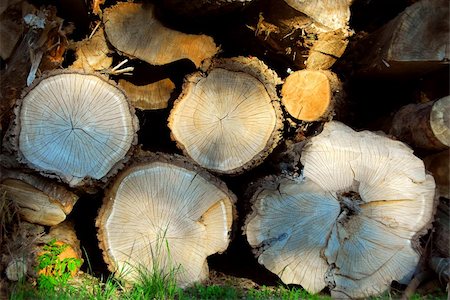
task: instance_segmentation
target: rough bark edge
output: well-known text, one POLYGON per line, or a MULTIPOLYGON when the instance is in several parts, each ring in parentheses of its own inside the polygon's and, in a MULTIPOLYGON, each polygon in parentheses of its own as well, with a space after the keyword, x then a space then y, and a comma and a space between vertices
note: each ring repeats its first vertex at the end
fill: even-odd
MULTIPOLYGON (((108 254, 110 252, 105 238, 106 234, 103 226, 106 222, 111 212, 113 204, 113 198, 119 185, 122 181, 134 168, 158 162, 166 163, 195 172, 208 182, 214 185, 228 196, 232 206, 232 223, 228 235, 228 246, 231 241, 234 231, 235 224, 237 219, 237 211, 235 205, 237 201, 237 197, 227 187, 225 183, 218 178, 211 174, 201 167, 193 162, 189 158, 176 154, 169 155, 165 153, 144 151, 140 149, 138 149, 129 166, 120 172, 109 185, 105 192, 102 205, 98 213, 95 223, 97 230, 97 238, 99 243, 99 247, 102 252, 103 259, 107 265, 109 271, 114 272, 118 271, 115 263, 108 254)), ((227 250, 227 247, 225 249, 218 251, 219 254, 227 250)))
POLYGON ((236 176, 262 163, 267 157, 278 145, 282 137, 283 125, 284 119, 280 101, 275 87, 283 82, 274 71, 270 69, 264 62, 255 57, 248 58, 240 56, 240 57, 213 60, 209 63, 202 66, 203 72, 197 72, 186 76, 183 84, 182 91, 178 98, 174 103, 168 119, 168 125, 171 131, 170 135, 172 140, 176 142, 178 148, 182 150, 184 155, 194 160, 189 155, 184 145, 177 141, 172 131, 173 121, 173 114, 180 102, 182 102, 195 84, 202 79, 206 78, 209 73, 216 68, 221 68, 229 71, 245 73, 254 77, 263 84, 271 100, 271 104, 275 112, 276 122, 271 135, 268 140, 264 149, 258 153, 249 161, 240 167, 225 171, 213 169, 207 169, 211 172, 219 174, 223 174, 236 176))
MULTIPOLYGON (((444 144, 439 132, 434 131, 445 129, 445 122, 443 119, 437 118, 437 112, 436 110, 440 108, 441 104, 448 96, 438 100, 416 104, 414 103, 408 104, 402 107, 395 112, 389 132, 391 135, 413 147, 425 150, 439 151, 448 149, 448 145, 444 144), (444 126, 436 126, 441 124, 444 126), (435 123, 442 123, 440 124, 432 124, 435 123), (435 107, 439 105, 439 108, 435 107)), ((444 108, 441 113, 444 113, 444 108)))
POLYGON ((195 61, 190 57, 184 57, 177 59, 171 61, 166 63, 161 63, 155 64, 154 62, 150 62, 145 59, 137 57, 133 54, 129 53, 131 51, 125 51, 116 47, 110 40, 105 25, 104 28, 104 32, 107 43, 111 45, 115 51, 132 59, 137 59, 145 62, 151 65, 156 66, 162 66, 182 60, 186 59, 192 62, 196 67, 196 68, 200 68, 203 62, 213 59, 221 50, 220 45, 217 44, 212 36, 205 34, 186 33, 186 32, 177 30, 167 26, 156 15, 156 11, 157 7, 155 3, 145 3, 130 1, 124 1, 122 2, 118 2, 112 6, 108 7, 103 10, 102 20, 103 24, 104 24, 110 20, 105 20, 108 14, 116 8, 120 6, 127 5, 140 5, 143 10, 145 5, 145 7, 151 7, 154 21, 155 19, 163 27, 168 30, 190 36, 205 37, 209 39, 215 47, 215 53, 208 57, 203 58, 203 60, 199 61, 195 61))
POLYGON ((42 81, 48 78, 62 74, 77 74, 94 76, 115 87, 124 95, 131 115, 131 121, 134 131, 134 136, 130 147, 124 157, 114 164, 108 172, 101 178, 97 180, 89 177, 85 177, 77 184, 73 187, 93 186, 94 187, 99 186, 100 188, 104 187, 107 182, 107 179, 117 174, 120 169, 123 168, 133 153, 138 142, 137 132, 139 129, 139 123, 134 107, 130 104, 127 96, 124 90, 115 82, 111 80, 106 76, 98 73, 88 73, 81 70, 74 70, 69 69, 65 70, 58 70, 45 73, 39 78, 34 81, 32 85, 24 89, 22 93, 21 98, 17 100, 14 109, 14 117, 11 123, 10 127, 5 135, 5 139, 10 145, 7 146, 15 153, 16 158, 19 163, 24 164, 46 177, 56 179, 61 182, 68 183, 63 174, 56 172, 49 172, 39 169, 25 158, 19 148, 19 137, 21 129, 20 114, 21 107, 24 99, 32 89, 33 89, 42 81))
MULTIPOLYGON (((248 212, 245 217, 244 225, 241 227, 242 233, 246 238, 246 241, 249 245, 256 259, 263 253, 258 249, 262 246, 257 244, 254 248, 248 241, 247 236, 247 231, 248 223, 255 218, 258 214, 257 210, 255 209, 255 205, 260 201, 259 196, 264 190, 276 191, 281 181, 285 180, 295 182, 299 182, 304 180, 304 177, 302 175, 298 176, 293 176, 285 174, 279 175, 269 175, 258 179, 249 186, 246 190, 244 195, 247 200, 248 198, 248 212)), ((276 275, 279 277, 277 273, 276 275)))

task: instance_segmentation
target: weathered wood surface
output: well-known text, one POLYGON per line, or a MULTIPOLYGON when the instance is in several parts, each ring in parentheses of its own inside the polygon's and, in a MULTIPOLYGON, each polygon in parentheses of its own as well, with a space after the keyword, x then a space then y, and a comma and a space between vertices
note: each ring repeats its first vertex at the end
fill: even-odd
POLYGON ((176 101, 169 117, 169 125, 173 138, 184 153, 205 168, 218 173, 233 174, 240 173, 261 163, 277 144, 281 137, 282 116, 278 97, 276 91, 275 86, 281 82, 277 75, 262 62, 256 58, 251 58, 238 57, 238 58, 219 60, 215 61, 205 74, 196 73, 187 77, 181 95, 176 101))
POLYGON ((163 109, 168 107, 171 95, 175 88, 175 85, 170 79, 166 78, 150 84, 144 85, 135 85, 132 83, 122 79, 118 81, 119 86, 124 89, 132 106, 139 109, 146 110, 163 109))
MULTIPOLYGON (((65 220, 67 215, 69 215, 78 199, 77 195, 69 191, 63 186, 41 177, 35 175, 24 173, 23 171, 15 169, 7 169, 0 166, 0 189, 8 201, 13 201, 18 208, 18 212, 23 220, 33 223, 50 226, 58 224, 65 220)), ((1 158, 4 159, 3 155, 1 158)))
POLYGON ((281 91, 281 101, 289 115, 295 119, 308 122, 317 121, 329 120, 333 118, 336 112, 340 110, 345 98, 343 87, 336 74, 329 71, 316 71, 307 69, 294 72, 287 77, 284 82, 281 91))
MULTIPOLYGON (((299 1, 250 1, 164 0, 151 3, 109 2, 93 0, 89 28, 76 20, 74 36, 52 6, 35 9, 23 21, 27 26, 11 57, 1 63, 1 119, 4 130, 11 124, 9 117, 13 106, 17 105, 17 117, 8 135, 15 143, 14 153, 30 167, 49 177, 49 185, 29 183, 31 172, 23 165, 2 165, 6 173, 17 171, 20 176, 1 177, 1 183, 38 213, 48 207, 59 219, 45 216, 46 226, 58 223, 66 217, 75 203, 66 188, 69 184, 84 198, 83 211, 77 210, 74 219, 85 227, 93 221, 96 197, 104 196, 98 188, 109 184, 97 222, 100 247, 110 271, 123 271, 127 281, 135 281, 140 267, 163 274, 181 266, 175 274, 179 285, 185 286, 208 278, 206 259, 210 254, 224 252, 231 242, 236 196, 219 180, 202 169, 214 171, 238 193, 239 227, 248 218, 244 230, 261 263, 287 283, 296 283, 313 293, 328 287, 333 297, 367 297, 387 290, 392 280, 407 284, 421 255, 418 238, 430 228, 434 187, 432 178, 424 172, 422 161, 404 144, 370 132, 356 132, 339 123, 324 123, 336 118, 349 99, 346 89, 353 93, 365 88, 352 85, 360 74, 391 75, 399 82, 448 64, 448 48, 441 42, 448 31, 448 7, 441 9, 443 0, 406 1, 392 6, 412 5, 390 23, 358 43, 363 49, 358 56, 350 52, 348 70, 337 64, 354 32, 349 28, 362 20, 350 19, 349 0, 299 1), (296 96, 298 85, 286 76, 293 70, 306 74, 323 74, 305 80, 305 86, 312 85, 308 99, 326 104, 321 108, 312 108, 317 117, 291 122, 288 105, 282 110, 279 97, 296 96), (248 203, 243 191, 247 186, 273 170, 278 173, 263 185, 248 203), (138 141, 144 149, 177 153, 176 145, 188 156, 144 154, 135 149, 138 141), (70 73, 71 80, 53 85, 47 79, 70 73), (47 70, 61 67, 62 60, 69 70, 40 76, 47 70), (282 159, 275 157, 281 143, 286 144, 282 159), (341 85, 329 70, 331 66, 345 85, 341 85), (273 69, 286 79, 284 87, 273 69), (246 215, 249 204, 253 204, 253 214, 246 215), (137 138, 137 120, 143 125, 137 138), (142 103, 159 98, 158 104, 142 103), (173 83, 158 81, 168 77, 173 83)), ((434 110, 431 104, 415 105, 394 119, 395 128, 412 126, 397 136, 419 153, 429 155, 445 149, 420 132, 430 133, 445 146, 448 134, 447 105, 434 110), (412 141, 419 136, 423 144, 412 141)), ((1 242, 1 268, 11 261, 11 278, 34 276, 29 257, 21 267, 19 258, 29 249, 17 245, 35 245, 20 235, 33 236, 37 225, 30 224, 6 248, 1 242), (5 249, 12 249, 16 253, 5 256, 5 249)), ((432 249, 448 257, 448 221, 440 206, 434 224, 432 249)), ((445 158, 425 157, 426 169, 435 175, 441 202, 445 204, 445 158)), ((416 80, 400 86, 394 95, 405 92, 405 97, 395 98, 387 90, 385 95, 396 109, 407 103, 424 102, 426 97, 408 97, 417 86, 416 80)), ((381 129, 369 121, 348 119, 350 127, 381 129)), ((245 274, 241 266, 231 266, 229 253, 212 259, 229 265, 233 272, 245 274)), ((63 230, 58 236, 75 240, 74 252, 80 257, 79 247, 74 232, 63 230)), ((366 108, 378 113, 387 101, 369 102, 366 108)), ((242 237, 229 249, 249 249, 242 237)), ((430 101, 444 96, 442 88, 428 96, 430 101)), ((290 114, 297 118, 305 109, 298 108, 290 114)), ((238 255, 252 265, 244 251, 238 255)), ((53 227, 48 238, 60 229, 53 227)), ((383 13, 393 13, 389 5, 383 13)))
POLYGON ((153 5, 149 4, 129 3, 123 2, 105 10, 103 20, 107 37, 110 43, 120 51, 128 55, 142 60, 154 65, 162 65, 182 59, 190 59, 198 68, 203 60, 212 58, 217 53, 218 49, 212 37, 204 35, 196 35, 179 32, 166 27, 156 18, 153 5))
POLYGON ((279 55, 287 58, 297 68, 324 69, 330 68, 343 53, 348 43, 347 39, 351 32, 344 28, 337 28, 333 30, 324 26, 305 14, 296 10, 282 1, 270 1, 266 6, 262 6, 259 11, 259 18, 255 24, 251 23, 248 27, 254 31, 256 36, 264 47, 279 55))
POLYGON ((395 18, 376 31, 360 41, 358 48, 359 54, 356 68, 360 74, 382 76, 392 75, 410 77, 420 75, 447 65, 450 58, 450 49, 448 45, 448 38, 450 30, 449 6, 447 0, 421 0, 408 7, 395 18))
POLYGON ((436 151, 448 149, 450 142, 450 95, 438 100, 420 104, 410 104, 401 108, 394 116, 390 131, 390 134, 403 141, 411 146, 416 148, 436 151))
POLYGON ((117 177, 105 196, 103 205, 96 223, 99 230, 98 236, 105 260, 110 270, 130 283, 139 279, 139 269, 143 268, 165 275, 173 273, 179 285, 184 286, 206 279, 208 275, 207 256, 219 252, 225 251, 228 245, 234 216, 234 207, 235 197, 221 181, 185 160, 185 158, 165 155, 154 155, 146 154, 136 163, 126 169, 117 177))
POLYGON ((86 184, 91 179, 98 180, 114 172, 132 151, 132 146, 136 142, 137 120, 128 102, 125 94, 112 83, 103 77, 92 74, 72 72, 57 72, 49 75, 40 80, 31 87, 21 100, 16 115, 16 127, 14 131, 17 135, 15 143, 20 160, 45 175, 55 176, 73 186, 86 184))

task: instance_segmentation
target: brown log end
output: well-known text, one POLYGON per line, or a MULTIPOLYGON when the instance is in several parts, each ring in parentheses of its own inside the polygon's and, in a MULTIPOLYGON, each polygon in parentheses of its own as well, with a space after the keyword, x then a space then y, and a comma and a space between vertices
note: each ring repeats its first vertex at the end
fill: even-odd
POLYGON ((99 75, 85 73, 74 71, 58 71, 47 74, 37 81, 26 92, 16 108, 15 126, 11 133, 14 146, 20 161, 25 163, 45 176, 56 177, 72 186, 92 185, 106 179, 116 173, 132 153, 137 140, 138 120, 134 113, 134 108, 130 106, 125 93, 113 82, 99 75))
POLYGON ((281 90, 282 98, 282 102, 288 113, 295 119, 309 122, 314 121, 325 120, 331 118, 337 103, 337 99, 342 90, 342 86, 337 77, 334 73, 327 71, 301 70, 293 73, 286 78, 281 90))

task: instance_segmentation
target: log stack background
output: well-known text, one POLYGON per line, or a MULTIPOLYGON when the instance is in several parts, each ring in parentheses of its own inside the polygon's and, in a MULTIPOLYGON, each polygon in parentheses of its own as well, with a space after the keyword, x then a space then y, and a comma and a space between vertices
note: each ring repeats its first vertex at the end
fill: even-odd
MULTIPOLYGON (((85 249, 96 274, 106 273, 109 266, 104 262, 95 224, 107 188, 113 185, 116 171, 99 180, 88 179, 79 185, 61 179, 51 171, 39 169, 35 164, 24 164, 16 137, 23 97, 47 74, 72 73, 95 74, 117 84, 129 100, 130 111, 136 114, 139 124, 137 139, 123 158, 122 165, 126 168, 141 154, 140 150, 185 155, 196 160, 174 134, 173 108, 181 109, 180 103, 194 84, 216 67, 224 69, 226 59, 257 62, 263 70, 271 70, 271 88, 256 75, 268 92, 268 100, 274 102, 277 120, 268 142, 250 161, 245 161, 237 172, 217 172, 211 167, 206 167, 236 195, 235 207, 237 214, 229 233, 229 244, 224 253, 210 256, 208 262, 210 269, 266 284, 275 283, 279 278, 258 263, 242 229, 252 211, 251 198, 258 180, 270 175, 298 176, 302 171, 300 160, 303 143, 322 131, 323 125, 333 120, 342 122, 354 129, 381 132, 408 144, 434 177, 437 186, 436 199, 430 206, 437 211, 433 223, 426 226, 419 243, 424 249, 420 267, 433 269, 439 259, 448 259, 449 143, 449 10, 447 1, 435 0, 374 1, 362 0, 320 1, 324 6, 303 7, 300 1, 255 0, 251 1, 194 1, 186 7, 186 1, 169 0, 122 3, 114 1, 29 1, 10 0, 2 2, 0 20, 1 37, 0 50, 0 113, 2 146, 0 175, 3 218, 0 239, 0 281, 16 280, 22 276, 37 276, 32 272, 33 258, 24 253, 39 253, 39 247, 55 235, 62 242, 70 244, 77 256, 81 256, 80 245, 85 249), (308 82, 309 77, 321 84, 312 84, 302 95, 295 80, 308 82), (324 104, 300 104, 311 98, 324 104), (299 116, 308 108, 312 111, 306 119, 299 116), (430 117, 434 125, 429 125, 430 111, 439 110, 430 117), (80 241, 74 241, 74 232, 80 241)), ((422 280, 441 289, 447 285, 437 275, 422 280)), ((232 67, 232 71, 243 73, 245 68, 232 67)))

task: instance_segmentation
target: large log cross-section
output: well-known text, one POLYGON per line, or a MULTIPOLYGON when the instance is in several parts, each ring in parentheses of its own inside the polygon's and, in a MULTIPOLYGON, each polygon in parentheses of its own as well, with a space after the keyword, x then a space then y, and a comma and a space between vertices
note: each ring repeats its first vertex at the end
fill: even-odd
POLYGON ((295 179, 281 178, 267 182, 254 195, 253 213, 247 219, 245 230, 249 244, 257 249, 258 261, 281 278, 286 283, 301 284, 308 292, 316 293, 328 286, 334 298, 360 298, 379 294, 388 289, 392 281, 408 282, 418 264, 420 255, 416 247, 416 238, 430 226, 434 207, 435 184, 432 176, 425 173, 423 162, 412 154, 412 150, 402 143, 367 131, 356 132, 339 122, 329 122, 318 136, 311 138, 302 151, 301 161, 304 166, 303 177, 295 179))
POLYGON ((56 176, 73 186, 82 185, 84 179, 102 179, 112 170, 121 165, 122 160, 127 157, 136 141, 137 119, 132 111, 125 94, 111 82, 99 76, 75 72, 55 72, 37 82, 25 95, 21 101, 16 114, 15 141, 20 160, 46 175, 56 176))

